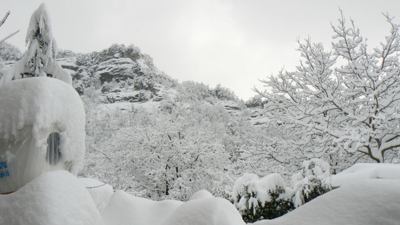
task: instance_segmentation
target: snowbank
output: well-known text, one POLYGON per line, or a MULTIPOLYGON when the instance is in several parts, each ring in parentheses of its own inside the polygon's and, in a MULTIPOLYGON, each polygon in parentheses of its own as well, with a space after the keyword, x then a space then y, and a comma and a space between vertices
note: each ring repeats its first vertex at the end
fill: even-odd
POLYGON ((356 165, 332 177, 332 182, 336 185, 340 187, 321 196, 311 201, 291 212, 279 218, 272 220, 265 220, 254 223, 254 225, 338 225, 344 224, 349 225, 398 225, 400 220, 400 165, 390 164, 356 164, 356 165))
POLYGON ((170 200, 158 201, 154 201, 133 196, 121 191, 117 191, 112 197, 108 206, 104 209, 103 217, 106 225, 188 225, 245 225, 240 215, 233 205, 227 200, 220 198, 215 198, 205 191, 198 192, 189 202, 183 202, 170 200))
POLYGON ((377 164, 367 163, 359 163, 345 170, 338 174, 333 176, 331 181, 334 186, 340 186, 359 182, 366 179, 395 179, 400 180, 400 164, 391 164, 381 163, 377 164))
POLYGON ((199 199, 191 200, 183 204, 174 211, 167 219, 162 225, 245 225, 240 215, 232 204, 225 199, 212 197, 210 198, 203 198, 199 199))
POLYGON ((89 192, 100 213, 101 213, 108 204, 114 192, 112 185, 106 184, 95 179, 89 178, 79 178, 79 179, 84 186, 89 192))
POLYGON ((254 223, 254 225, 345 225, 398 225, 400 220, 400 184, 399 180, 390 180, 368 179, 360 181, 356 184, 349 184, 334 190, 323 195, 287 214, 274 220, 268 221, 266 220, 254 223))
POLYGON ((0 224, 9 225, 99 225, 103 224, 101 217, 89 193, 76 177, 65 171, 54 171, 46 173, 35 179, 14 193, 6 195, 0 195, 0 224))
POLYGON ((147 199, 133 196, 125 192, 121 191, 116 191, 112 197, 108 206, 104 209, 103 214, 104 221, 106 225, 130 225, 134 223, 136 225, 159 225, 183 203, 178 201, 167 200, 163 201, 154 201, 147 199))
POLYGON ((0 178, 0 193, 12 192, 46 171, 60 169, 68 170, 75 174, 79 171, 83 163, 83 159, 85 150, 85 114, 83 104, 77 92, 69 85, 59 80, 45 77, 37 77, 17 80, 7 83, 0 87, 0 162, 2 162, 8 171, 0 171, 8 176, 0 178), (47 156, 48 140, 50 133, 58 133, 60 138, 60 161, 51 164, 46 161, 47 156))

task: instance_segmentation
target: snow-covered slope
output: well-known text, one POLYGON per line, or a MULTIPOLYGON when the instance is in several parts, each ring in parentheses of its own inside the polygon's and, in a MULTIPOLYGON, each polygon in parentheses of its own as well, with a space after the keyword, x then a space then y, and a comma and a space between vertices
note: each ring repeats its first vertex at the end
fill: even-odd
POLYGON ((400 164, 390 164, 382 163, 378 164, 364 163, 360 163, 351 167, 332 177, 332 182, 333 186, 342 186, 351 184, 355 183, 356 184, 361 181, 368 179, 383 179, 388 180, 386 179, 400 180, 400 164))
POLYGON ((14 193, 6 195, 0 195, 0 224, 3 225, 92 225, 103 225, 101 216, 89 193, 77 178, 68 172, 62 171, 55 171, 46 173, 35 179, 14 193))
POLYGON ((231 203, 224 199, 214 197, 209 194, 199 193, 195 199, 185 202, 168 200, 162 201, 155 201, 130 195, 122 191, 110 192, 108 185, 92 186, 100 183, 90 179, 79 179, 66 171, 56 171, 43 174, 14 193, 6 195, 0 195, 0 225, 7 225, 121 225, 245 225, 239 214, 231 203), (99 200, 110 198, 105 208, 98 204, 99 200), (96 192, 104 194, 104 198, 94 193, 96 192))
POLYGON ((356 164, 356 165, 337 175, 332 178, 335 183, 342 186, 317 198, 289 213, 281 217, 274 220, 265 220, 254 223, 254 225, 354 225, 398 225, 400 220, 400 179, 399 175, 400 165, 386 164, 356 164))

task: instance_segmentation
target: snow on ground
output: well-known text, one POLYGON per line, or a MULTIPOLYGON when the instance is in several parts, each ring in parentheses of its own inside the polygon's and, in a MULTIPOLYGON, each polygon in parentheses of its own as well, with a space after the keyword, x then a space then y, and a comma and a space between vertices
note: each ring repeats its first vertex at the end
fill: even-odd
POLYGON ((63 171, 52 171, 44 174, 35 179, 14 193, 6 195, 0 195, 0 224, 3 225, 102 225, 101 216, 88 192, 78 179, 70 173, 63 171))
POLYGON ((272 220, 265 220, 254 223, 254 225, 352 225, 398 225, 400 220, 400 165, 390 164, 358 164, 331 178, 336 184, 341 186, 317 198, 289 213, 279 218, 272 220))
POLYGON ((351 183, 357 183, 361 180, 370 179, 395 179, 400 180, 400 164, 388 164, 382 163, 378 164, 364 163, 360 163, 351 167, 332 177, 332 186, 338 186, 345 185, 351 183))
POLYGON ((201 191, 195 194, 191 201, 185 202, 171 200, 155 201, 143 198, 135 197, 122 191, 118 191, 113 195, 109 204, 103 214, 104 221, 106 225, 194 225, 244 225, 241 216, 230 202, 221 198, 216 198, 206 191, 201 191))
POLYGON ((107 206, 110 201, 111 198, 114 193, 113 187, 111 185, 107 184, 106 184, 95 179, 89 178, 79 178, 79 179, 84 186, 89 192, 91 196, 99 211, 102 212, 106 206, 107 206))
POLYGON ((174 211, 167 219, 162 225, 245 225, 240 215, 233 205, 225 199, 212 197, 210 198, 203 198, 191 200, 183 204, 174 211))
POLYGON ((125 192, 121 191, 116 191, 112 197, 109 204, 104 211, 103 216, 106 225, 159 225, 170 215, 182 204, 182 202, 169 200, 161 201, 158 202, 143 198, 133 196, 125 192))
MULTIPOLYGON (((20 225, 24 224, 37 225, 92 225, 235 225, 245 225, 240 215, 233 205, 227 200, 220 198, 216 198, 206 191, 201 191, 193 195, 190 201, 184 202, 169 200, 157 201, 136 197, 122 191, 113 192, 110 186, 93 179, 85 178, 77 178, 66 171, 55 171, 46 173, 35 179, 14 193, 6 195, 0 195, 0 224, 20 225)), ((400 220, 400 165, 386 164, 358 164, 331 178, 342 185, 338 188, 311 201, 291 212, 279 218, 272 220, 265 220, 254 223, 254 225, 392 225, 398 225, 400 220)))
POLYGON ((206 191, 201 191, 194 195, 193 199, 187 202, 183 202, 171 200, 157 201, 136 197, 122 191, 113 192, 110 186, 90 178, 78 178, 65 171, 54 171, 43 174, 29 183, 16 192, 6 195, 0 195, 0 225, 11 225, 129 225, 244 225, 240 215, 230 202, 221 198, 216 198, 206 191))

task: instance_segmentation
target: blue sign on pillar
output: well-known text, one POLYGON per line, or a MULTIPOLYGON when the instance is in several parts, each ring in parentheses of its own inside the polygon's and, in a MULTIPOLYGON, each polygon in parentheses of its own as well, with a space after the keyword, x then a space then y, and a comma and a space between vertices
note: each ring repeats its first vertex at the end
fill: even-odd
POLYGON ((10 176, 8 169, 8 167, 7 162, 3 161, 0 161, 0 179, 6 177, 10 176))

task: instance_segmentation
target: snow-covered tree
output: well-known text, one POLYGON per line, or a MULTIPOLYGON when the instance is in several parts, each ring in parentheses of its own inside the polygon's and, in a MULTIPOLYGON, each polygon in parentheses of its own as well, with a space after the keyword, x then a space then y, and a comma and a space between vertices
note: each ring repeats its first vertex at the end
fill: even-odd
POLYGON ((299 42, 299 51, 301 55, 300 63, 294 71, 284 71, 263 81, 266 87, 266 91, 259 91, 267 100, 265 107, 266 114, 278 124, 287 129, 298 139, 295 147, 310 151, 320 155, 334 153, 339 149, 351 154, 359 153, 377 162, 384 162, 388 152, 398 150, 400 146, 400 119, 399 115, 400 85, 399 78, 400 64, 399 60, 400 50, 400 44, 399 25, 394 22, 392 17, 384 15, 390 27, 390 33, 379 46, 370 50, 367 46, 367 42, 353 22, 348 23, 342 13, 337 24, 332 26, 334 32, 332 50, 328 51, 319 43, 313 43, 308 39, 303 42, 299 42))
POLYGON ((68 83, 72 82, 70 75, 59 66, 56 61, 57 48, 56 43, 53 37, 49 16, 48 16, 45 5, 41 4, 31 17, 25 40, 27 48, 21 60, 16 65, 14 73, 10 77, 10 79, 18 79, 28 77, 37 77, 42 76, 53 77, 64 81, 68 83))

